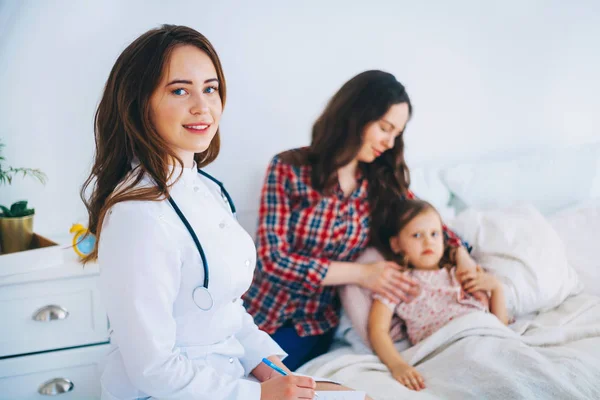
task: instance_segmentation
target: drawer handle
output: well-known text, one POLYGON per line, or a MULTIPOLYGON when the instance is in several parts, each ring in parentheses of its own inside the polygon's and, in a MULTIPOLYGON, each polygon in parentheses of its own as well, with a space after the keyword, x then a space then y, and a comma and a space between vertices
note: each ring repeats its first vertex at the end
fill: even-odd
POLYGON ((36 321, 46 322, 54 320, 64 320, 69 316, 69 312, 65 308, 55 305, 49 305, 44 307, 43 307, 38 310, 34 313, 33 318, 36 321))
POLYGON ((41 395, 50 396, 55 396, 70 392, 74 389, 74 385, 69 379, 61 378, 56 378, 46 382, 39 387, 38 391, 41 395))

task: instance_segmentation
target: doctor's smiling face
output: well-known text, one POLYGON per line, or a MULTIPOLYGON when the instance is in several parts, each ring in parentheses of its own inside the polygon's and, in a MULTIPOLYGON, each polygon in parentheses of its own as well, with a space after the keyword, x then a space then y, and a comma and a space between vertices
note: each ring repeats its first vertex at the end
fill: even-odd
POLYGON ((216 69, 210 57, 196 46, 190 45, 181 45, 174 48, 168 61, 165 65, 161 78, 150 98, 150 119, 158 133, 168 144, 171 150, 182 160, 185 167, 192 167, 194 160, 194 154, 206 152, 218 131, 223 105, 219 89, 219 81, 216 69))

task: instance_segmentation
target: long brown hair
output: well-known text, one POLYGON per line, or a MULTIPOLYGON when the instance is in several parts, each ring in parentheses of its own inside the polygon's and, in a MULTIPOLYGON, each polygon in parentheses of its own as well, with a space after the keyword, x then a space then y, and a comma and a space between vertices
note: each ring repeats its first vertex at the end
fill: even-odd
MULTIPOLYGON (((380 213, 380 217, 373 222, 371 227, 373 236, 375 237, 374 246, 382 255, 386 260, 393 261, 406 268, 412 268, 405 256, 392 250, 390 242, 391 238, 398 235, 411 221, 419 215, 427 211, 433 211, 440 215, 435 208, 429 203, 425 201, 417 199, 407 199, 397 198, 389 203, 380 213)), ((445 235, 444 238, 444 254, 440 262, 440 268, 450 265, 449 248, 445 235)))
MULTIPOLYGON (((311 183, 316 190, 326 193, 334 187, 337 181, 337 170, 355 159, 363 143, 363 135, 367 125, 382 118, 393 105, 403 103, 408 104, 410 117, 413 111, 409 96, 404 87, 392 74, 377 70, 370 70, 359 74, 345 83, 331 99, 313 126, 311 146, 305 150, 282 153, 282 161, 296 165, 311 164, 311 183)), ((358 163, 369 182, 369 202, 372 216, 376 218, 378 211, 390 201, 404 195, 410 184, 410 174, 404 158, 404 130, 395 140, 394 146, 371 163, 358 163)))
MULTIPOLYGON (((192 45, 206 53, 213 62, 219 82, 218 90, 223 107, 226 99, 226 84, 220 60, 214 48, 207 38, 193 29, 183 26, 164 25, 145 33, 132 42, 119 56, 109 75, 94 121, 96 150, 93 167, 81 190, 81 196, 89 215, 88 230, 96 236, 96 245, 92 253, 84 258, 84 262, 95 261, 104 217, 108 209, 119 202, 133 200, 157 201, 167 197, 170 174, 169 161, 175 159, 183 166, 182 160, 172 151, 167 143, 157 132, 150 119, 150 98, 157 86, 175 48, 182 45, 192 45), (157 185, 145 188, 134 188, 146 173, 157 185), (132 178, 126 186, 115 189, 131 172, 132 178), (136 157, 141 164, 132 171, 132 162, 136 157), (91 194, 86 193, 91 189, 91 194)), ((220 147, 220 135, 218 130, 207 150, 194 156, 198 168, 207 165, 217 157, 220 147)))

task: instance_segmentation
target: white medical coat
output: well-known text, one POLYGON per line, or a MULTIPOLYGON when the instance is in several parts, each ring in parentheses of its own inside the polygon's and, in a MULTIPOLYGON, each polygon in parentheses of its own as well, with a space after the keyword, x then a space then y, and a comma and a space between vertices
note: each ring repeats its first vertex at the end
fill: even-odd
MULTIPOLYGON (((260 399, 260 383, 245 378, 260 362, 263 357, 287 354, 264 332, 259 330, 239 299, 251 284, 256 258, 256 251, 252 239, 238 223, 221 195, 218 185, 197 173, 195 168, 184 168, 182 177, 171 189, 171 195, 193 228, 204 250, 209 266, 209 289, 214 301, 213 308, 206 312, 197 307, 192 298, 193 289, 203 284, 204 273, 201 258, 192 238, 168 201, 130 201, 117 203, 106 215, 99 243, 100 292, 108 313, 111 329, 111 347, 101 379, 103 399, 136 399, 149 397, 163 399, 260 399)), ((150 178, 144 178, 140 186, 152 185, 150 178)), ((175 168, 175 178, 182 168, 175 168)))

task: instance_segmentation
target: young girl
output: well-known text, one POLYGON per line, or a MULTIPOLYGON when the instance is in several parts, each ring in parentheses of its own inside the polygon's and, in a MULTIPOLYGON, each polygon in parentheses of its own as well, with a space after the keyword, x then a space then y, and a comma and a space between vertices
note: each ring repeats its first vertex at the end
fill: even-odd
POLYGON ((423 379, 417 370, 404 361, 396 349, 390 336, 390 322, 394 313, 404 320, 409 339, 413 345, 428 337, 451 320, 471 312, 488 311, 487 296, 472 296, 479 291, 491 292, 489 299, 489 310, 503 322, 507 324, 507 314, 502 286, 497 278, 484 272, 467 257, 456 254, 456 267, 448 262, 449 250, 444 241, 441 219, 437 211, 427 202, 413 199, 395 202, 388 209, 389 217, 378 227, 374 227, 378 236, 378 249, 387 260, 393 260, 409 269, 413 277, 419 281, 421 290, 420 294, 410 302, 394 303, 376 293, 369 316, 368 331, 372 347, 381 360, 389 369, 395 379, 410 389, 417 390, 425 388, 423 379))

